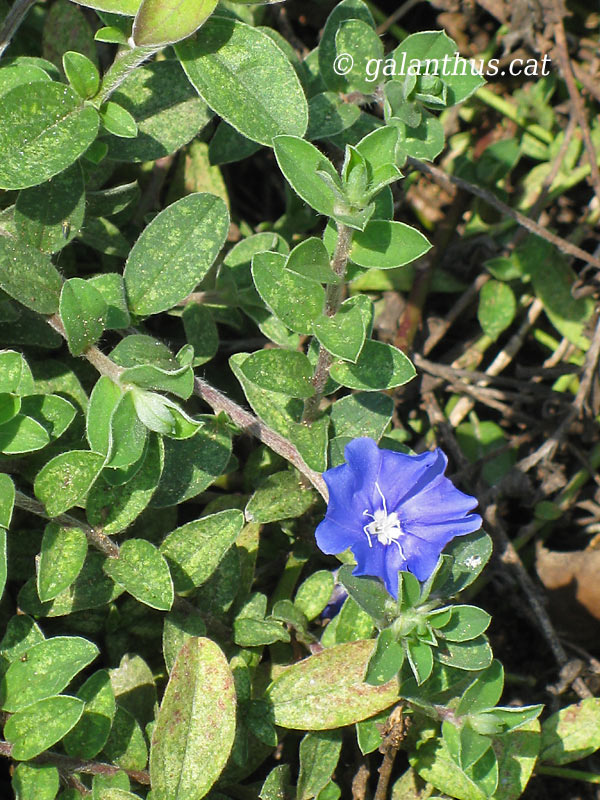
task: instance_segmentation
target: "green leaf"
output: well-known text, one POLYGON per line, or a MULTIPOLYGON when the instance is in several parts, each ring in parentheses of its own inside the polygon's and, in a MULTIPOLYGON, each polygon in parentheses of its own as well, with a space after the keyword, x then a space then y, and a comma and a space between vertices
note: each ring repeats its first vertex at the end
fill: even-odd
POLYGON ((146 742, 144 735, 138 722, 123 706, 117 704, 115 715, 109 737, 103 751, 104 756, 103 761, 107 760, 125 770, 140 770, 145 768, 148 756, 146 742))
POLYGON ((334 7, 327 19, 318 49, 318 59, 319 73, 327 88, 335 92, 347 92, 347 81, 343 75, 338 75, 335 69, 336 57, 339 51, 336 46, 336 37, 341 25, 347 20, 359 20, 374 29, 374 21, 370 10, 362 0, 343 0, 334 7))
POLYGON ((295 247, 289 255, 285 263, 285 269, 310 280, 320 283, 339 283, 340 279, 331 268, 329 254, 322 240, 316 237, 312 237, 303 241, 295 247))
POLYGON ((511 325, 516 313, 516 300, 513 292, 509 285, 500 281, 490 280, 481 288, 478 309, 478 319, 485 334, 494 340, 506 329, 511 325))
POLYGON ((179 593, 188 591, 202 584, 211 576, 226 553, 241 532, 244 522, 243 514, 239 510, 231 509, 203 517, 178 528, 169 534, 160 547, 160 551, 170 565, 175 590, 179 593))
MULTIPOLYGON (((128 327, 130 323, 130 317, 127 307, 124 284, 122 276, 116 273, 104 273, 88 279, 88 282, 104 297, 108 307, 106 316, 105 327, 108 330, 118 330, 128 327)), ((87 197, 89 205, 89 193, 87 197)))
POLYGON ((100 85, 100 76, 96 65, 86 56, 81 53, 74 51, 68 51, 63 54, 62 61, 64 71, 68 81, 79 96, 85 99, 91 98, 98 92, 100 85))
POLYGON ((117 103, 108 100, 100 109, 100 119, 106 130, 116 136, 126 138, 135 138, 138 133, 137 123, 131 113, 117 103))
POLYGON ((310 800, 316 797, 319 793, 329 782, 337 765, 341 751, 342 741, 341 731, 319 731, 306 734, 300 744, 299 750, 300 766, 296 794, 297 800, 310 800))
POLYGON ((141 0, 83 0, 78 4, 80 5, 119 15, 135 16, 139 7, 141 0))
POLYGON ((55 517, 77 504, 83 499, 102 468, 104 461, 104 455, 94 452, 73 450, 60 454, 49 461, 37 475, 34 484, 34 491, 36 496, 45 506, 49 516, 55 517))
POLYGON ((57 767, 48 765, 20 763, 13 772, 12 784, 16 800, 53 800, 58 793, 60 780, 57 767))
POLYGON ((142 458, 146 444, 147 430, 137 417, 133 392, 129 391, 121 396, 110 417, 109 444, 110 456, 107 460, 105 466, 116 469, 132 466, 142 458))
POLYGON ((96 481, 87 495, 86 504, 86 516, 91 525, 102 527, 106 534, 120 533, 137 518, 148 505, 159 483, 164 463, 164 446, 161 437, 151 434, 145 456, 139 468, 131 478, 122 484, 113 485, 104 480, 108 473, 105 473, 96 481))
POLYGON ((35 757, 62 739, 76 724, 83 712, 84 702, 75 697, 61 696, 49 696, 12 715, 5 725, 4 732, 5 737, 12 745, 11 757, 15 760, 29 760, 35 757))
POLYGON ((246 359, 240 368, 248 380, 260 387, 285 394, 293 397, 306 398, 311 397, 314 393, 314 388, 311 383, 313 370, 311 363, 303 353, 279 349, 270 349, 255 352, 246 359))
POLYGON ((11 350, 0 351, 0 391, 12 393, 19 395, 25 395, 33 393, 35 389, 32 373, 27 363, 21 354, 11 350))
POLYGON ((377 686, 385 684, 397 675, 401 668, 404 660, 404 652, 401 645, 397 641, 391 628, 386 628, 378 635, 376 647, 369 662, 365 678, 366 683, 377 686))
POLYGON ((334 362, 330 371, 331 378, 344 386, 351 388, 368 391, 391 388, 408 383, 416 374, 413 365, 403 352, 388 344, 371 340, 366 340, 356 363, 342 362, 334 362))
POLYGON ((396 610, 396 604, 391 597, 380 580, 366 576, 356 576, 352 575, 353 566, 345 564, 339 569, 338 580, 347 590, 350 595, 361 608, 369 614, 379 627, 385 627, 394 617, 396 610))
POLYGON ((167 562, 158 550, 148 541, 141 539, 128 539, 121 546, 118 558, 107 560, 104 567, 105 572, 117 583, 142 603, 158 610, 167 611, 171 608, 174 596, 173 583, 167 562))
POLYGON ((193 346, 194 350, 193 367, 200 366, 213 358, 217 352, 219 343, 218 331, 211 312, 203 305, 190 302, 184 309, 182 316, 182 321, 184 328, 187 342, 193 346))
POLYGON ((173 153, 189 142, 211 119, 212 113, 190 84, 177 61, 173 59, 151 63, 137 68, 131 72, 110 98, 131 114, 137 124, 138 134, 136 138, 128 139, 106 135, 103 139, 107 146, 109 158, 116 161, 139 162, 157 159, 173 153))
POLYGON ((234 620, 234 643, 241 647, 258 647, 273 644, 277 642, 290 642, 290 635, 285 629, 282 622, 266 619, 262 620, 242 617, 234 620))
MULTIPOLYGON (((360 307, 362 303, 356 302, 364 299, 362 295, 344 301, 336 314, 331 317, 325 316, 315 319, 313 326, 314 333, 320 344, 334 356, 356 364, 364 344, 367 332, 367 316, 360 307)), ((369 301, 365 297, 366 305, 370 306, 369 301)))
POLYGON ((21 398, 11 393, 0 393, 0 425, 2 425, 15 417, 18 413, 21 407, 21 398))
POLYGON ((392 705, 398 699, 398 689, 396 680, 376 688, 363 682, 363 676, 374 648, 374 641, 364 640, 336 645, 286 668, 267 689, 265 697, 272 705, 275 723, 286 728, 297 728, 305 730, 326 730, 348 725, 370 716, 392 705))
MULTIPOLYGON (((357 741, 360 751, 364 756, 378 749, 382 742, 381 730, 390 715, 385 711, 373 717, 359 722, 355 725, 357 741)), ((392 798, 392 800, 421 800, 421 798, 401 795, 397 796, 395 792, 395 788, 397 784, 394 784, 392 798)))
POLYGON ((0 187, 7 189, 20 189, 39 184, 64 170, 79 158, 96 138, 99 124, 98 114, 92 106, 82 106, 80 99, 69 87, 53 82, 37 82, 16 87, 0 98, 0 117, 3 121, 0 133, 0 187))
POLYGON ((76 580, 53 600, 42 604, 38 597, 35 578, 30 579, 22 588, 18 596, 19 606, 24 611, 38 616, 55 617, 67 615, 77 611, 97 608, 108 604, 121 594, 123 590, 114 584, 101 570, 106 557, 94 550, 88 548, 88 554, 83 567, 76 580))
POLYGON ((501 697, 504 683, 504 671, 500 661, 494 660, 490 666, 482 672, 464 692, 456 709, 456 714, 473 714, 494 707, 501 697))
MULTIPOLYGON (((110 217, 119 213, 140 199, 140 189, 137 180, 133 182, 115 186, 111 188, 88 192, 86 198, 87 215, 93 217, 110 217)), ((116 273, 102 273, 91 280, 103 284, 108 281, 111 287, 123 285, 116 280, 122 277, 116 273)), ((111 294, 116 290, 106 287, 111 294)))
POLYGON ((38 81, 47 81, 51 80, 50 76, 40 67, 30 64, 15 64, 3 67, 0 71, 0 96, 5 94, 15 87, 21 85, 32 83, 38 81))
POLYGON ((296 473, 286 470, 269 476, 254 493, 245 508, 245 517, 249 521, 265 524, 269 522, 298 517, 305 513, 313 504, 315 500, 315 496, 312 490, 304 488, 296 473))
POLYGON ((441 642, 435 652, 435 656, 440 663, 460 669, 472 671, 480 670, 489 666, 492 661, 492 652, 488 642, 485 636, 480 636, 474 639, 464 642, 455 642, 449 641, 441 642))
POLYGON ((103 332, 108 306, 101 293, 85 280, 78 278, 68 279, 63 285, 59 305, 60 314, 65 330, 70 351, 74 355, 80 355, 99 339, 103 332))
POLYGON ((372 25, 359 19, 344 20, 339 27, 335 36, 335 46, 338 55, 343 54, 351 54, 353 62, 351 70, 344 75, 337 77, 341 84, 342 78, 345 83, 344 93, 355 91, 370 94, 375 91, 376 83, 369 75, 368 63, 374 59, 383 59, 383 44, 372 25))
POLYGON ((0 527, 0 598, 2 597, 6 584, 8 572, 7 547, 7 532, 4 528, 0 527))
POLYGON ((82 569, 87 553, 87 539, 85 534, 81 529, 64 527, 52 522, 45 527, 39 561, 37 565, 37 588, 39 597, 42 602, 50 601, 73 583, 82 569))
POLYGON ((369 392, 359 392, 339 399, 332 405, 330 416, 334 436, 343 436, 353 438, 360 436, 369 436, 378 442, 391 420, 394 406, 392 398, 386 395, 369 392))
POLYGON ((323 92, 309 98, 309 125, 305 137, 310 140, 323 139, 339 134, 354 124, 360 116, 360 108, 356 105, 344 102, 335 92, 323 92))
POLYGON ((87 408, 86 423, 86 433, 89 444, 94 451, 108 455, 111 441, 110 424, 113 413, 123 395, 122 389, 107 376, 100 376, 92 391, 87 408))
POLYGON ((452 615, 450 621, 440 629, 440 633, 446 640, 456 642, 468 641, 474 639, 484 632, 488 627, 491 621, 491 616, 478 607, 465 605, 458 605, 452 607, 452 615))
POLYGON ((209 144, 209 157, 210 163, 214 166, 240 161, 252 155, 261 149, 261 145, 254 141, 245 137, 234 128, 226 123, 225 121, 221 121, 209 144))
POLYGON ((164 621, 162 641, 164 658, 167 670, 171 672, 177 656, 183 645, 192 638, 206 636, 206 626, 199 611, 191 607, 185 609, 177 607, 164 617, 164 621))
POLYGON ((189 398, 193 392, 194 374, 190 366, 183 366, 173 370, 165 370, 153 365, 137 365, 124 370, 120 377, 120 382, 134 384, 142 388, 168 392, 184 399, 189 398))
POLYGON ((18 414, 0 427, 0 452, 9 455, 13 455, 31 452, 42 448, 49 443, 50 438, 45 428, 35 420, 23 414, 18 414))
POLYGON ((319 570, 312 574, 299 586, 294 599, 294 605, 302 612, 303 612, 309 621, 313 620, 324 610, 328 603, 334 587, 334 579, 332 573, 327 570, 319 570))
POLYGON ((276 137, 273 142, 275 154, 278 164, 285 177, 292 187, 301 198, 319 213, 331 217, 336 217, 336 208, 338 200, 330 185, 319 176, 318 172, 323 171, 329 176, 332 182, 339 183, 339 177, 333 165, 315 146, 303 139, 290 135, 282 135, 276 137))
POLYGON ((525 273, 530 276, 535 292, 544 305, 544 310, 551 322, 560 333, 571 342, 582 349, 587 349, 588 345, 583 333, 584 325, 591 315, 595 304, 590 296, 576 299, 570 293, 576 275, 567 264, 562 255, 558 253, 552 245, 534 236, 530 236, 526 242, 518 250, 518 257, 525 273))
POLYGON ((271 311, 290 329, 299 333, 310 333, 312 321, 321 314, 325 299, 325 293, 322 287, 313 281, 286 269, 286 259, 282 254, 271 252, 263 252, 255 255, 252 260, 252 276, 257 290, 271 311), (290 297, 296 298, 298 302, 290 303, 290 297))
POLYGON ((363 639, 369 639, 372 635, 374 628, 374 622, 372 618, 352 597, 348 597, 345 601, 338 615, 335 619, 336 624, 333 633, 333 638, 331 641, 326 638, 324 633, 321 641, 324 646, 329 646, 345 642, 351 642, 363 639))
POLYGON ((165 439, 165 460, 161 480, 152 501, 152 506, 161 507, 176 505, 202 492, 223 474, 231 454, 231 435, 216 422, 213 417, 206 417, 204 426, 191 438, 184 440, 165 439))
POLYGON ((273 137, 283 134, 303 136, 308 125, 308 107, 300 82, 289 60, 273 39, 260 30, 230 18, 212 16, 195 36, 177 45, 175 49, 189 79, 203 99, 228 123, 246 137, 271 147, 273 137))
POLYGON ((62 280, 60 275, 47 255, 41 253, 25 242, 15 238, 0 227, 0 288, 9 295, 27 307, 42 314, 52 314, 58 310, 62 280))
POLYGON ((188 641, 181 650, 172 669, 153 732, 150 759, 150 774, 153 790, 156 795, 174 800, 200 800, 215 782, 226 765, 233 743, 236 724, 236 699, 232 674, 226 659, 219 647, 209 639, 200 638, 188 641))
POLYGON ((423 111, 421 122, 413 128, 400 120, 394 119, 392 123, 398 130, 398 139, 397 154, 398 164, 402 165, 408 156, 424 160, 431 161, 443 150, 445 141, 443 127, 438 118, 426 111, 423 111))
POLYGON ((15 489, 14 484, 10 476, 4 473, 0 473, 0 527, 8 529, 10 525, 15 498, 15 489))
POLYGON ((446 598, 456 594, 471 584, 478 577, 492 554, 492 543, 490 537, 482 530, 474 533, 455 538, 445 549, 446 555, 441 558, 450 558, 448 570, 441 570, 435 577, 432 590, 436 595, 446 598))
POLYGON ((134 22, 132 36, 136 46, 140 47, 165 45, 174 43, 186 38, 195 32, 213 12, 218 0, 164 0, 142 0, 134 22))
MULTIPOLYGON (((401 65, 415 59, 421 62, 425 66, 429 60, 437 59, 438 65, 437 73, 447 88, 447 105, 454 105, 464 100, 486 82, 481 76, 473 73, 468 62, 462 58, 455 59, 458 49, 456 43, 443 31, 425 31, 407 36, 390 56, 396 63, 395 74, 402 74, 401 65), (444 63, 444 56, 448 57, 444 63), (442 69, 445 63, 447 68, 442 69)), ((422 74, 435 74, 431 71, 426 72, 422 67, 422 74)))
POLYGON ((68 755, 80 759, 91 759, 101 751, 108 739, 116 710, 115 696, 112 688, 108 671, 100 670, 90 676, 77 692, 77 697, 85 702, 85 708, 82 716, 74 728, 65 737, 63 744, 68 755))
POLYGON ((98 648, 92 642, 79 637, 57 636, 34 645, 27 651, 25 660, 21 659, 12 662, 2 679, 0 686, 0 692, 2 699, 2 708, 7 711, 18 711, 38 701, 62 691, 70 682, 74 676, 95 659, 99 652, 98 648))
POLYGON ((545 764, 560 765, 585 758, 600 749, 600 727, 598 723, 600 712, 600 698, 585 698, 578 703, 569 705, 551 716, 543 722, 540 756, 540 761, 545 764))
POLYGON ((273 768, 265 780, 258 796, 262 800, 279 800, 284 797, 292 796, 292 789, 290 771, 289 765, 283 764, 273 768))
POLYGON ((191 292, 200 280, 205 276, 225 241, 229 225, 229 216, 224 202, 214 195, 198 193, 187 196, 169 206, 156 216, 137 241, 132 250, 125 266, 124 278, 130 307, 136 314, 145 315, 154 314, 169 309, 191 292))
POLYGON ((419 686, 423 683, 430 677, 433 667, 433 655, 431 647, 424 642, 412 639, 406 639, 406 645, 407 655, 410 666, 419 686))
POLYGON ((38 186, 22 190, 18 195, 15 208, 15 222, 19 235, 24 242, 45 253, 56 253, 77 236, 83 224, 85 212, 85 193, 82 172, 78 163, 74 165, 38 186))
POLYGON ((364 231, 359 231, 354 234, 350 256, 351 260, 360 266, 384 269, 402 266, 425 254, 432 247, 424 235, 412 227, 400 222, 376 219, 369 222, 364 231))

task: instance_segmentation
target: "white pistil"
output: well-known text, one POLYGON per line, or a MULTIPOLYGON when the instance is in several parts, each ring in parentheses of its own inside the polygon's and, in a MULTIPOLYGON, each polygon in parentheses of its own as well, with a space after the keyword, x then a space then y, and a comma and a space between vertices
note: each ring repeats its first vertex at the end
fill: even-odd
POLYGON ((383 509, 379 509, 372 513, 365 509, 363 515, 371 517, 373 521, 364 526, 363 530, 369 542, 369 547, 373 547, 371 537, 376 536, 379 543, 386 545, 393 543, 397 546, 401 556, 404 558, 403 550, 398 540, 404 534, 398 516, 396 512, 388 513, 385 498, 377 482, 376 481, 375 486, 382 500, 383 509))

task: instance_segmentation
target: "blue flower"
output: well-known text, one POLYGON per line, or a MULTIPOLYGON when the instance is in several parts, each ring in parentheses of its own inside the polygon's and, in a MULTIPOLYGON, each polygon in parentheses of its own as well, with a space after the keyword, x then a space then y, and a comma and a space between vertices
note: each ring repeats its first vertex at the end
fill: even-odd
POLYGON ((329 490, 329 501, 325 519, 317 526, 316 539, 319 549, 328 554, 337 554, 350 547, 358 564, 352 574, 375 576, 383 580, 388 592, 396 598, 398 594, 398 572, 408 570, 422 582, 430 576, 445 545, 455 537, 474 532, 480 528, 482 521, 478 514, 468 513, 478 504, 476 499, 458 490, 444 474, 448 458, 440 449, 415 456, 380 449, 371 438, 356 438, 345 447, 346 463, 327 470, 323 476, 329 490))

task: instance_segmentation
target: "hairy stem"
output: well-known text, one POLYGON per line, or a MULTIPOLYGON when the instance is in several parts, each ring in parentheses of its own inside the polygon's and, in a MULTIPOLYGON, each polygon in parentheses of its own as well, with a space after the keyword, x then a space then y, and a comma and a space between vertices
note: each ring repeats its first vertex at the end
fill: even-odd
POLYGON ((15 0, 6 17, 0 31, 0 58, 8 47, 14 35, 27 14, 30 8, 35 4, 36 0, 15 0))
POLYGON ((62 526, 72 528, 79 528, 84 532, 89 542, 95 547, 110 558, 117 558, 119 554, 119 547, 105 534, 96 528, 91 527, 86 523, 68 514, 62 514, 54 518, 49 516, 41 503, 34 499, 17 490, 15 494, 15 505, 20 508, 43 518, 51 520, 62 526))
POLYGON ((111 95, 121 84, 128 76, 132 72, 145 61, 157 52, 161 48, 151 47, 136 47, 132 49, 124 52, 117 57, 103 78, 101 86, 97 94, 93 99, 95 105, 100 106, 108 100, 111 95))
MULTIPOLYGON (((342 223, 337 223, 337 239, 336 246, 331 263, 331 267, 340 280, 338 284, 331 284, 327 287, 324 314, 331 317, 337 313, 342 302, 344 289, 344 282, 352 241, 353 230, 342 223)), ((314 395, 306 400, 301 421, 309 426, 317 417, 325 386, 328 379, 333 357, 324 347, 320 346, 317 362, 313 376, 312 383, 315 391, 314 395)))
MULTIPOLYGON (((33 759, 28 763, 41 764, 50 764, 55 766, 60 770, 85 774, 111 776, 123 771, 133 780, 142 785, 150 785, 149 773, 144 770, 130 770, 114 765, 101 762, 82 760, 47 751, 33 759)), ((10 757, 12 752, 12 744, 6 741, 0 740, 0 756, 10 757)))
MULTIPOLYGON (((202 379, 195 377, 194 393, 208 404, 215 413, 222 411, 244 432, 253 435, 297 468, 319 492, 326 501, 328 500, 328 489, 320 474, 307 466, 297 449, 289 440, 272 430, 259 419, 202 379)), ((117 382, 123 370, 95 346, 91 346, 82 354, 100 373, 117 382)), ((66 339, 66 333, 60 317, 56 314, 47 318, 47 322, 62 336, 66 339)))

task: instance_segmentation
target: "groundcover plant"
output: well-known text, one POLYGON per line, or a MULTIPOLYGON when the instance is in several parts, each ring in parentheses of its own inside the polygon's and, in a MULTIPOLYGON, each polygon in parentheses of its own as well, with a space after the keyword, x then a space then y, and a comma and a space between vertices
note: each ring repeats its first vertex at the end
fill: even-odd
POLYGON ((598 13, 547 1, 539 17, 504 4, 374 3, 355 0, 251 4, 243 0, 0 0, 0 588, 1 796, 29 800, 201 800, 442 800, 596 797, 589 788, 599 781, 600 703, 593 697, 600 611, 593 535, 599 531, 596 373, 600 341, 594 302, 600 191, 597 61, 598 13), (561 587, 567 592, 554 607, 542 596, 561 587))

